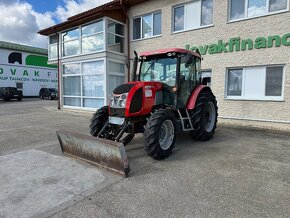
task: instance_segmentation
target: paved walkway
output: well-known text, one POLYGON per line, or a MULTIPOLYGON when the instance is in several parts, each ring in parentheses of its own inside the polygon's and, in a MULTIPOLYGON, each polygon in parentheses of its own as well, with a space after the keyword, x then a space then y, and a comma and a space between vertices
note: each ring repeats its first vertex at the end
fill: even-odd
POLYGON ((0 188, 1 192, 0 199, 0 217, 33 217, 38 216, 66 202, 73 200, 78 200, 82 198, 84 193, 104 181, 105 177, 97 168, 88 167, 80 164, 74 160, 64 157, 53 155, 45 152, 34 150, 29 150, 8 155, 0 156, 0 188))

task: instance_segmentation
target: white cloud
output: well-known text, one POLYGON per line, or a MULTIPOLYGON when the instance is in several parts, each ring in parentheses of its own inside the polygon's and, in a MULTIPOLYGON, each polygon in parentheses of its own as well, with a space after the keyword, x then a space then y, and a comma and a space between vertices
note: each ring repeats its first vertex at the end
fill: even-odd
POLYGON ((65 21, 69 17, 93 8, 111 1, 112 0, 64 0, 64 6, 58 6, 56 10, 52 12, 50 11, 43 13, 36 12, 31 4, 28 3, 23 0, 0 0, 1 21, 0 24, 0 40, 5 41, 34 46, 40 47, 47 48, 48 39, 44 36, 39 35, 37 32, 41 29, 47 28, 56 24, 56 19, 58 23, 65 21))
POLYGON ((41 47, 47 47, 47 38, 40 35, 36 33, 42 28, 55 24, 52 18, 52 14, 48 13, 42 14, 35 12, 30 4, 26 3, 19 2, 18 0, 12 1, 5 1, 0 2, 1 19, 0 26, 0 40, 5 41, 36 46, 41 47))
POLYGON ((112 1, 112 0, 69 0, 64 0, 65 4, 64 6, 58 6, 55 13, 57 18, 59 21, 63 21, 67 20, 68 17, 73 16, 77 14, 96 7, 112 1))

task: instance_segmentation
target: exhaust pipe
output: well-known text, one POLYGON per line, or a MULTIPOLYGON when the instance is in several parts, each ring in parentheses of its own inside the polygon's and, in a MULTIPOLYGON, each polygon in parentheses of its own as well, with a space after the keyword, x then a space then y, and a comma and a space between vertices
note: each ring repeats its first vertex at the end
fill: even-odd
POLYGON ((95 137, 85 135, 62 130, 56 132, 60 145, 63 154, 73 157, 103 168, 111 172, 127 177, 130 171, 127 154, 123 143, 95 137))

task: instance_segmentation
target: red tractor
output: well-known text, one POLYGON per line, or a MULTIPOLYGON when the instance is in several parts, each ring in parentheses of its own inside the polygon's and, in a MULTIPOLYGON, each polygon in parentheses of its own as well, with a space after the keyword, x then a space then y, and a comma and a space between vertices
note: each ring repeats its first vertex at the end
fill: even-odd
POLYGON ((91 120, 90 129, 91 135, 97 137, 124 143, 125 145, 131 141, 136 133, 143 133, 145 139, 144 144, 146 153, 156 159, 163 159, 169 156, 175 144, 176 134, 178 129, 189 133, 195 140, 205 141, 212 138, 216 128, 217 118, 217 101, 211 90, 201 79, 201 57, 200 53, 178 48, 171 48, 169 49, 163 49, 151 52, 144 52, 138 57, 136 52, 133 61, 133 82, 129 82, 121 85, 115 88, 111 97, 109 106, 102 107, 94 114, 91 120))

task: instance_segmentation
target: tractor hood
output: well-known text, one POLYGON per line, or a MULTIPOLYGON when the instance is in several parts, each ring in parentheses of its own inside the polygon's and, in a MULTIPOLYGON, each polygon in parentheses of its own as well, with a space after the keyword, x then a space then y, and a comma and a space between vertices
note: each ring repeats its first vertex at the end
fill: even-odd
POLYGON ((156 93, 160 90, 162 90, 163 84, 160 82, 141 82, 131 82, 120 85, 115 88, 113 92, 113 98, 110 105, 110 115, 121 115, 127 117, 137 116, 149 114, 154 106, 156 93))
POLYGON ((162 83, 160 82, 130 82, 118 86, 113 90, 113 94, 118 95, 126 93, 129 93, 132 88, 136 86, 139 88, 146 86, 151 86, 152 88, 154 87, 158 90, 162 88, 162 83))

